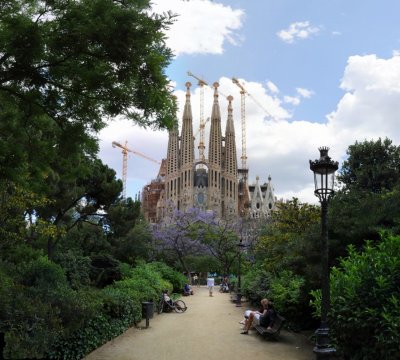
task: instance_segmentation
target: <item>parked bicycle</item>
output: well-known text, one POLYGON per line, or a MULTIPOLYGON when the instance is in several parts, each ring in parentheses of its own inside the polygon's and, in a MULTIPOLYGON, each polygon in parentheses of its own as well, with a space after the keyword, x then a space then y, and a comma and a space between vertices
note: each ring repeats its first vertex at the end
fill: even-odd
POLYGON ((165 294, 163 294, 160 301, 158 305, 158 314, 160 314, 163 312, 170 312, 174 310, 174 311, 178 313, 182 313, 186 311, 187 310, 187 306, 183 300, 175 300, 175 301, 169 298, 169 295, 167 301, 165 298, 165 294))

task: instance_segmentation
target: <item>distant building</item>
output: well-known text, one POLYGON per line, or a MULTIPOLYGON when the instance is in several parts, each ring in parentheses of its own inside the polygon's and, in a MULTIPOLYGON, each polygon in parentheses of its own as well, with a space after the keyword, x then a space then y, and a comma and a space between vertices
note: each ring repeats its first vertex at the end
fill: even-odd
POLYGON ((268 182, 261 185, 259 183, 259 178, 257 175, 255 184, 249 186, 250 200, 249 214, 247 215, 251 218, 262 218, 269 217, 272 211, 276 210, 276 204, 277 200, 274 194, 274 189, 272 185, 270 175, 268 178, 268 182))
POLYGON ((143 214, 147 221, 154 223, 160 219, 160 215, 157 206, 164 191, 165 186, 166 164, 166 159, 163 159, 156 179, 153 180, 148 184, 144 186, 141 195, 142 210, 143 214))
POLYGON ((218 97, 218 83, 214 83, 214 100, 211 113, 211 124, 209 138, 208 155, 207 159, 201 155, 199 159, 195 159, 193 128, 193 121, 190 97, 190 83, 187 83, 186 100, 184 109, 180 137, 177 124, 169 133, 167 159, 163 161, 157 178, 143 188, 142 197, 143 214, 149 222, 157 222, 170 215, 175 209, 184 211, 194 207, 199 208, 205 211, 211 210, 220 218, 225 219, 239 217, 246 217, 257 218, 269 216, 275 207, 275 198, 270 176, 268 184, 258 185, 258 177, 255 185, 247 186, 247 179, 248 169, 238 169, 232 103, 233 98, 228 96, 228 112, 224 136, 221 129, 221 118, 218 97))

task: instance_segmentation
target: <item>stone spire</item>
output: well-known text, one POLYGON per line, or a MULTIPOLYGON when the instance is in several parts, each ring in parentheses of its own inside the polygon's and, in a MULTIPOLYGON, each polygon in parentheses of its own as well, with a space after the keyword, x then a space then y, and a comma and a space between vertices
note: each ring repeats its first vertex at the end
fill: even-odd
POLYGON ((190 168, 193 164, 194 158, 194 147, 193 126, 193 122, 191 106, 190 97, 190 89, 191 83, 187 81, 186 85, 187 89, 186 94, 186 100, 184 108, 182 123, 181 142, 181 157, 180 155, 181 166, 184 166, 190 164, 190 168))
POLYGON ((193 206, 193 194, 194 174, 193 170, 194 160, 194 147, 193 126, 193 122, 190 98, 190 90, 191 82, 185 84, 187 89, 186 94, 186 100, 184 108, 182 123, 182 127, 180 149, 180 177, 179 181, 180 191, 180 200, 178 203, 178 209, 185 211, 193 206))
POLYGON ((223 203, 224 208, 223 211, 223 216, 227 218, 236 216, 238 212, 238 195, 237 191, 238 187, 237 178, 238 175, 237 170, 237 161, 235 137, 232 103, 233 97, 228 95, 228 114, 225 133, 224 165, 223 174, 223 203))
POLYGON ((209 189, 208 196, 208 207, 215 212, 216 216, 219 217, 222 215, 222 210, 221 206, 222 200, 222 184, 223 180, 222 175, 222 144, 221 123, 221 119, 218 98, 218 90, 219 85, 216 81, 213 85, 214 87, 214 101, 212 109, 209 144, 208 161, 209 165, 208 182, 209 189))
POLYGON ((219 85, 216 81, 213 85, 214 87, 214 100, 212 109, 211 120, 210 134, 209 143, 209 151, 208 156, 210 165, 214 165, 221 166, 222 146, 221 121, 220 111, 218 99, 218 89, 219 85))
POLYGON ((166 175, 171 175, 177 172, 179 168, 179 140, 178 125, 178 121, 176 120, 172 128, 169 132, 168 146, 167 153, 167 170, 166 175))

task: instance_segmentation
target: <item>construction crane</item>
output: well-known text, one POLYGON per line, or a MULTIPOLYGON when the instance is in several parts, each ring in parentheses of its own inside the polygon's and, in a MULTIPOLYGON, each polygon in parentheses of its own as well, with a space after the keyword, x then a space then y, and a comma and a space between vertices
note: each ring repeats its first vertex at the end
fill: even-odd
POLYGON ((251 97, 254 102, 266 113, 268 117, 272 118, 271 114, 250 94, 238 80, 237 78, 233 77, 232 82, 237 85, 240 89, 241 99, 241 109, 242 141, 242 167, 243 169, 247 169, 247 165, 246 142, 246 124, 245 103, 245 97, 246 93, 249 97, 251 97))
POLYGON ((130 152, 134 154, 142 157, 155 163, 160 164, 162 163, 135 150, 129 149, 127 146, 127 141, 125 141, 125 145, 120 144, 119 142, 114 141, 113 140, 112 145, 113 148, 118 147, 122 149, 123 159, 122 177, 123 183, 123 199, 126 199, 126 192, 127 170, 127 166, 128 152, 130 152))
POLYGON ((205 123, 204 118, 204 85, 208 85, 208 83, 204 81, 205 80, 199 78, 189 71, 186 73, 197 80, 198 80, 198 85, 200 88, 200 130, 199 128, 200 135, 200 139, 198 148, 199 150, 199 157, 201 161, 205 161, 205 157, 204 152, 205 149, 204 140, 205 123))
POLYGON ((241 121, 242 143, 242 154, 241 159, 242 165, 242 169, 247 169, 247 164, 246 143, 246 127, 245 106, 245 95, 247 92, 243 86, 241 85, 237 79, 233 77, 232 80, 240 89, 241 99, 241 121))

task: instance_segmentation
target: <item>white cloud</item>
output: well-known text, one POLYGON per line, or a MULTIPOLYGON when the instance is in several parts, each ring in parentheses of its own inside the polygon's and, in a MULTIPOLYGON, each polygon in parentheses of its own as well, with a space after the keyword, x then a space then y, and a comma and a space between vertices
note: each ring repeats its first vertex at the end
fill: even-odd
POLYGON ((267 81, 267 88, 268 88, 270 92, 275 94, 279 93, 279 89, 273 82, 269 81, 267 81))
POLYGON ((303 88, 296 88, 297 93, 303 97, 304 98, 310 98, 314 93, 313 91, 303 88))
POLYGON ((223 47, 225 42, 236 45, 240 42, 240 36, 237 32, 242 26, 244 11, 240 9, 233 9, 232 7, 208 0, 192 0, 187 2, 180 0, 156 0, 153 4, 153 10, 158 13, 166 12, 170 10, 179 15, 174 23, 167 32, 167 44, 173 51, 175 55, 188 54, 221 54, 225 51, 223 47))
POLYGON ((333 131, 337 134, 343 147, 352 143, 356 140, 373 139, 388 137, 398 144, 400 140, 398 129, 400 106, 400 57, 394 56, 388 59, 377 58, 375 54, 364 56, 351 56, 348 61, 340 87, 347 92, 339 102, 336 109, 327 116, 333 131))
POLYGON ((300 99, 297 97, 289 96, 285 95, 287 96, 284 96, 284 102, 292 105, 296 106, 300 104, 300 99))
POLYGON ((303 22, 297 22, 290 24, 288 28, 277 32, 277 36, 282 40, 287 43, 291 44, 297 39, 305 39, 310 37, 311 35, 316 34, 320 31, 320 27, 311 26, 308 20, 303 22))
MULTIPOLYGON (((400 133, 398 129, 400 109, 400 56, 394 56, 388 59, 378 58, 374 55, 349 57, 341 83, 344 93, 335 110, 328 114, 324 123, 320 123, 315 119, 300 121, 294 119, 277 97, 269 94, 269 86, 254 82, 239 80, 262 107, 258 105, 252 98, 246 97, 247 152, 250 183, 259 175, 261 183, 266 182, 270 174, 278 198, 290 198, 295 196, 304 201, 316 203, 317 200, 313 194, 313 180, 308 161, 319 157, 318 147, 327 146, 331 148, 330 156, 341 163, 346 155, 347 147, 357 141, 389 137, 395 144, 400 145, 400 133), (263 108, 273 115, 273 119, 269 118, 263 108)), ((156 159, 160 159, 166 156, 167 146, 167 133, 150 131, 135 127, 126 122, 115 122, 101 133, 101 157, 103 161, 121 173, 122 157, 120 150, 111 148, 111 141, 128 141, 128 146, 156 159)), ((133 155, 128 161, 128 178, 143 185, 157 176, 158 167, 149 161, 133 155)), ((236 140, 239 162, 241 154, 241 136, 240 97, 239 88, 228 78, 223 77, 219 79, 221 93, 234 96, 233 113, 235 122, 236 140)), ((192 86, 192 108, 194 120, 194 133, 199 128, 199 87, 192 86)), ((206 118, 210 116, 213 97, 211 89, 205 88, 204 110, 206 118)), ((223 132, 225 128, 227 109, 227 101, 221 94, 219 98, 221 109, 223 132)), ((181 109, 183 107, 185 95, 183 91, 176 91, 181 109)), ((206 147, 208 147, 209 122, 206 127, 206 147)))

